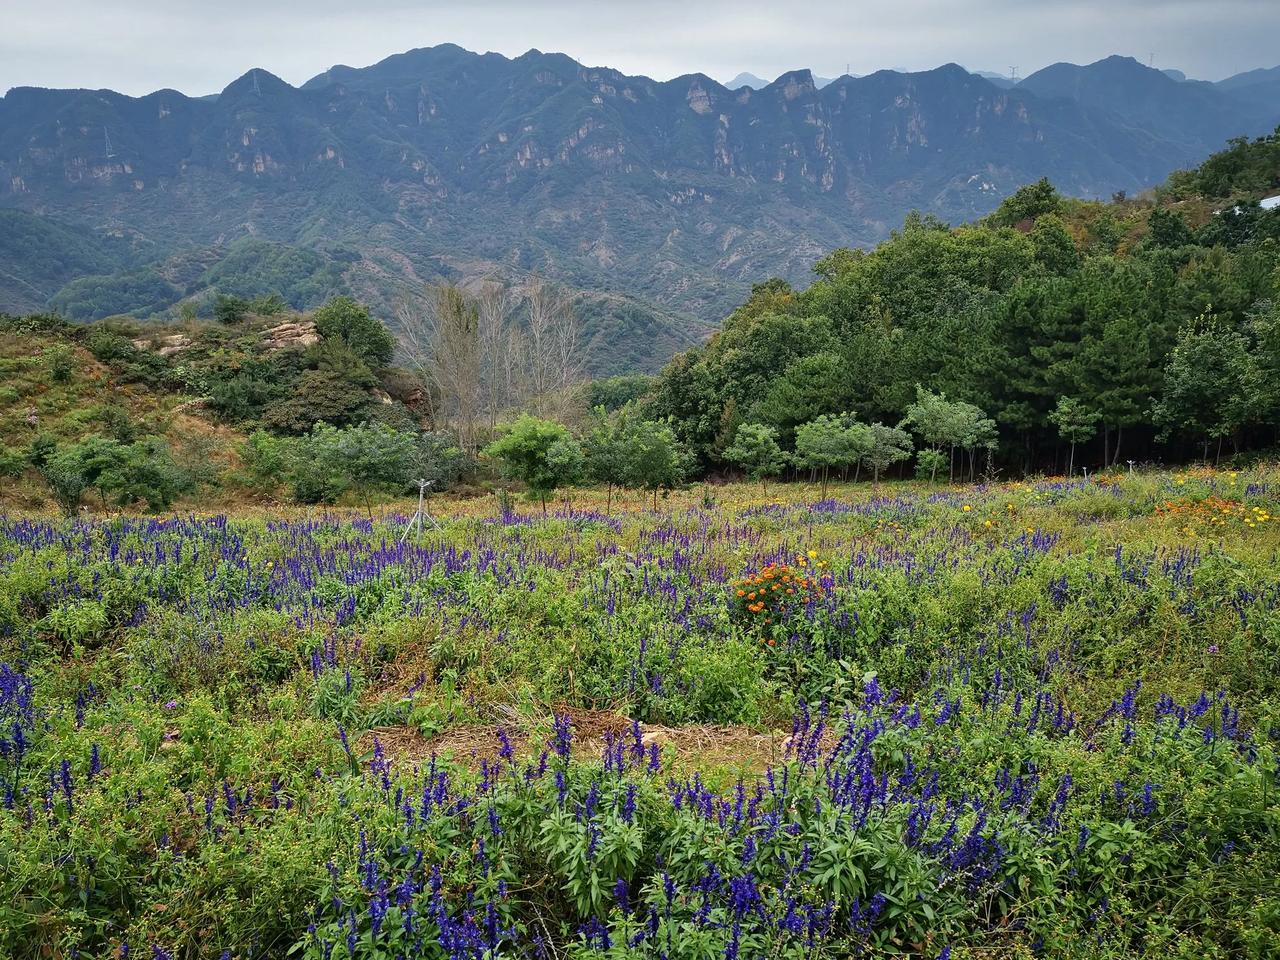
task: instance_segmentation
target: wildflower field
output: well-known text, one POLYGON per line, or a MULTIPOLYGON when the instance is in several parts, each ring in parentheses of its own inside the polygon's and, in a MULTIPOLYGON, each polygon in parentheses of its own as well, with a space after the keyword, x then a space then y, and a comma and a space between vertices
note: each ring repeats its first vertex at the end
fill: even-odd
POLYGON ((1280 957, 1280 468, 1262 467, 963 487, 841 485, 701 488, 604 512, 605 494, 577 494, 574 509, 501 514, 488 499, 440 506, 440 523, 400 542, 407 518, 397 512, 74 519, 0 516, 0 956, 54 958, 586 958, 1103 957, 1280 957))

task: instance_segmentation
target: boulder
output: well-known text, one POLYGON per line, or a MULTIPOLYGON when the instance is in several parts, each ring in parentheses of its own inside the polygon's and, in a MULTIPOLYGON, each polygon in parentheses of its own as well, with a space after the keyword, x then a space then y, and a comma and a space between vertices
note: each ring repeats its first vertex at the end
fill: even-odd
POLYGON ((173 334, 157 338, 144 338, 131 341, 135 349, 152 351, 164 358, 190 349, 194 344, 190 337, 183 334, 173 334))
POLYGON ((265 346, 268 351, 273 351, 290 348, 302 349, 319 343, 321 339, 312 321, 287 321, 270 328, 266 334, 265 346))

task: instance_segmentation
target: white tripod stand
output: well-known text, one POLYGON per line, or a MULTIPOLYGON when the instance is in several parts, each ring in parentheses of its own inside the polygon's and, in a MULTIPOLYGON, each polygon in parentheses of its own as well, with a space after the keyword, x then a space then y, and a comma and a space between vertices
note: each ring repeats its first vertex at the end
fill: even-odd
POLYGON ((417 509, 414 515, 410 520, 400 540, 402 544, 407 538, 410 532, 416 528, 418 533, 422 533, 423 521, 429 522, 434 528, 439 529, 439 525, 425 508, 425 498, 426 492, 433 482, 425 479, 419 479, 419 497, 417 509))

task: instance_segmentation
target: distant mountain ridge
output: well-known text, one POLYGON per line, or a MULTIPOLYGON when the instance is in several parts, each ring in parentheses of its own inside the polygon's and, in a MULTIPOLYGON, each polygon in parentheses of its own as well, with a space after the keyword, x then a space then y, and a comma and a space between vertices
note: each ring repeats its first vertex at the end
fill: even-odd
POLYGON ((534 50, 514 59, 445 45, 408 51, 364 68, 337 65, 295 88, 264 69, 250 70, 212 98, 194 98, 166 89, 136 99, 107 91, 15 88, 0 101, 0 207, 11 208, 9 227, 32 243, 0 243, 0 309, 23 309, 54 300, 87 317, 122 308, 143 313, 232 282, 215 268, 234 249, 250 275, 287 278, 297 307, 339 285, 374 302, 386 314, 426 279, 543 273, 583 291, 601 370, 656 366, 729 310, 752 282, 773 275, 803 280, 813 260, 835 246, 872 244, 915 207, 955 222, 983 215, 1020 185, 1046 175, 1068 194, 1102 197, 1159 183, 1172 169, 1196 164, 1231 136, 1269 131, 1280 122, 1280 106, 1220 85, 1180 82, 1125 58, 1046 68, 1007 90, 952 63, 929 71, 838 78, 821 89, 808 69, 784 74, 759 90, 729 88, 699 73, 660 82, 534 50), (28 252, 36 242, 47 251, 37 271, 28 252))
MULTIPOLYGON (((745 86, 755 90, 761 90, 771 83, 749 72, 741 72, 725 85, 731 90, 735 90, 745 86)), ((833 82, 835 78, 828 78, 814 75, 814 83, 817 88, 821 89, 833 82)), ((854 74, 847 74, 856 79, 858 75, 854 74)))
POLYGON ((1209 83, 1198 81, 1179 81, 1130 57, 1112 56, 1086 67, 1060 62, 1036 72, 1019 82, 1017 89, 1029 91, 1044 99, 1058 98, 1069 99, 1091 112, 1108 112, 1173 144, 1179 144, 1187 151, 1198 151, 1206 143, 1221 143, 1251 128, 1257 120, 1257 109, 1209 83))

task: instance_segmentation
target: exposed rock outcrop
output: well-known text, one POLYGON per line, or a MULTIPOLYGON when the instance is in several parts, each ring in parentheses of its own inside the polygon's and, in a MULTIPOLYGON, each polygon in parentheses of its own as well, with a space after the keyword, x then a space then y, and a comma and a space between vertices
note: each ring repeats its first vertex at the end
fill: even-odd
POLYGON ((313 322, 309 321, 287 321, 270 328, 266 333, 265 348, 270 351, 292 348, 302 349, 319 343, 320 337, 313 322))
POLYGON ((153 351, 163 358, 183 352, 191 348, 194 344, 190 337, 183 334, 173 334, 157 338, 144 338, 132 340, 132 345, 139 350, 153 351))

